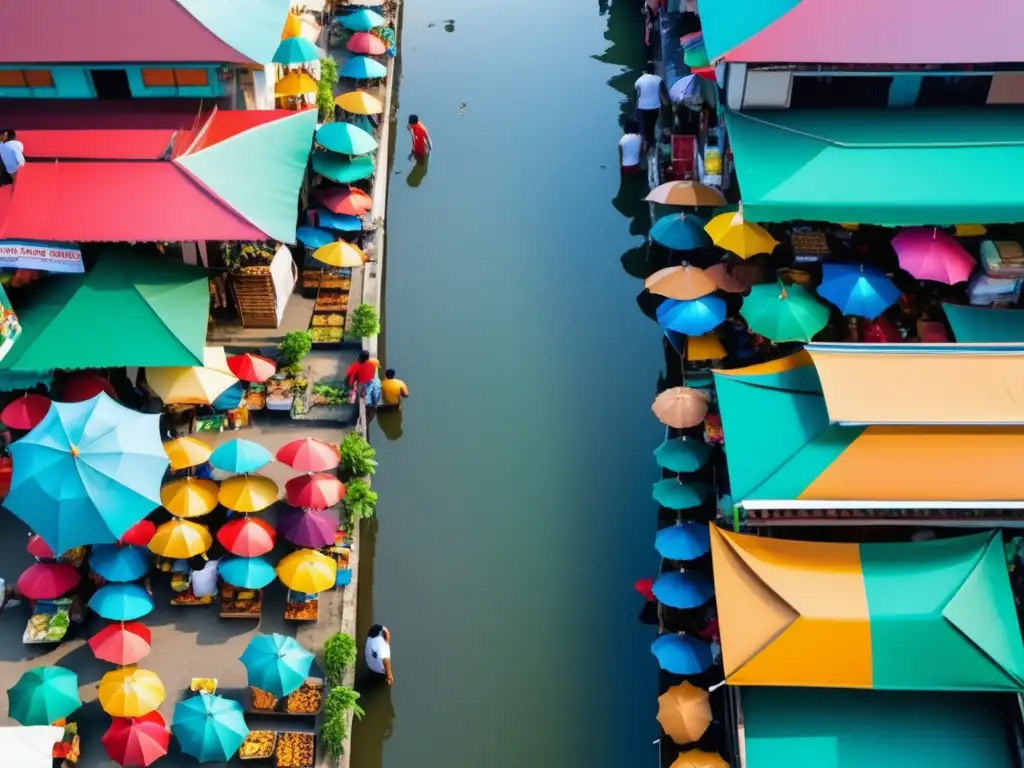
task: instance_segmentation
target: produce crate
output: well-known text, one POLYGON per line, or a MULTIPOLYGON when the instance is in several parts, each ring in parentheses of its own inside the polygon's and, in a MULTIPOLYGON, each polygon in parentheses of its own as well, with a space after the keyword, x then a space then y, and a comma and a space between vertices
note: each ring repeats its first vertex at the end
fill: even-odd
POLYGON ((270 693, 249 685, 245 709, 246 713, 265 714, 269 715, 278 713, 281 700, 270 693), (268 706, 256 706, 259 704, 265 704, 268 706))
POLYGON ((324 703, 326 689, 323 678, 309 677, 298 690, 286 697, 279 705, 282 714, 293 717, 315 717, 322 711, 324 703), (307 702, 315 704, 315 708, 310 711, 293 711, 307 702))
POLYGON ((275 752, 276 764, 277 768, 311 768, 315 765, 316 757, 316 737, 311 733, 292 732, 279 732, 275 752), (295 755, 296 750, 301 750, 303 756, 295 755))
POLYGON ((239 758, 243 760, 257 760, 268 759, 274 756, 278 736, 275 731, 257 730, 250 730, 249 735, 243 743, 238 752, 239 758), (258 741, 263 741, 258 751, 251 754, 246 754, 247 746, 248 745, 258 741), (269 733, 269 740, 267 736, 269 733))
POLYGON ((232 275, 232 281, 237 302, 237 306, 243 327, 258 328, 278 328, 277 304, 274 285, 268 268, 267 274, 247 274, 237 273, 232 275))

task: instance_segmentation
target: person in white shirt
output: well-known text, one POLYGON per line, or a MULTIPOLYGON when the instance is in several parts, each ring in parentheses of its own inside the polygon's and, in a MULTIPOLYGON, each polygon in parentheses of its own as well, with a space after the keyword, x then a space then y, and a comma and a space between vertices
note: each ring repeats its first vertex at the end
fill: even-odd
POLYGON ((640 134, 639 123, 632 119, 626 121, 623 135, 618 144, 620 172, 624 175, 642 172, 641 159, 643 140, 640 134))
POLYGON ((190 579, 193 594, 196 598, 210 596, 217 594, 218 560, 210 560, 205 562, 201 568, 192 570, 190 579))
POLYGON ((391 662, 390 633, 387 628, 379 624, 374 624, 369 630, 364 652, 366 663, 371 672, 384 675, 387 685, 393 685, 393 676, 391 662))
POLYGON ((669 99, 668 93, 663 81, 658 75, 654 74, 655 67, 653 62, 648 62, 645 68, 645 73, 638 78, 635 84, 635 90, 637 98, 637 116, 642 129, 644 141, 644 151, 655 142, 656 128, 661 108, 663 102, 668 103, 669 99))
POLYGON ((0 186, 13 183, 14 174, 24 166, 25 162, 23 144, 16 139, 16 133, 14 129, 2 129, 0 133, 0 161, 2 161, 2 168, 0 168, 0 186))

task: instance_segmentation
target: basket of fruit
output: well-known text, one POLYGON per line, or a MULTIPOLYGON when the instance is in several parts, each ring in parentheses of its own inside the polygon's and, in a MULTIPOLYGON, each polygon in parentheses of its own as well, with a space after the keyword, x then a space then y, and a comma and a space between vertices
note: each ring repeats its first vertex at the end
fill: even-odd
POLYGON ((279 699, 269 692, 263 690, 252 686, 249 687, 251 704, 251 709, 259 711, 273 711, 277 704, 279 699))
POLYGON ((323 680, 316 678, 307 678, 300 687, 286 698, 285 712, 289 714, 304 715, 317 715, 322 707, 324 685, 323 680))
POLYGON ((315 739, 312 733, 284 732, 279 735, 275 751, 277 768, 311 768, 314 764, 315 739))
POLYGON ((251 730, 239 749, 239 757, 244 760, 259 759, 265 759, 273 756, 277 740, 277 735, 274 731, 260 730, 251 730))

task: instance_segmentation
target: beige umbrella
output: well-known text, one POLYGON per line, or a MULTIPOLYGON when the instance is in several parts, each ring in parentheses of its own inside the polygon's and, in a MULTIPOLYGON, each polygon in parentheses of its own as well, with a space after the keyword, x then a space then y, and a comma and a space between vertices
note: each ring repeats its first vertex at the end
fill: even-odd
POLYGON ((703 297, 715 291, 718 287, 713 279, 708 276, 702 269, 685 263, 679 266, 670 266, 657 271, 645 280, 645 288, 654 294, 678 300, 691 300, 703 297))
POLYGON ((207 347, 204 351, 204 365, 200 367, 163 367, 146 369, 146 380, 149 387, 167 405, 177 404, 194 405, 211 405, 216 398, 239 380, 228 369, 224 347, 207 347))
POLYGON ((672 181, 660 185, 649 193, 645 198, 645 201, 668 205, 697 207, 702 206, 726 206, 726 200, 720 192, 712 188, 693 181, 672 181))
POLYGON ((729 764, 718 754, 699 750, 693 750, 681 754, 671 765, 670 768, 729 768, 729 764))
POLYGON ((666 390, 657 396, 652 406, 652 410, 660 421, 667 426, 682 429, 693 427, 701 423, 707 414, 709 404, 707 395, 695 389, 684 387, 675 387, 666 390))
POLYGON ((704 734, 713 719, 707 691, 696 687, 686 681, 670 688, 658 698, 658 707, 657 720, 667 735, 677 744, 687 744, 695 742, 704 734))

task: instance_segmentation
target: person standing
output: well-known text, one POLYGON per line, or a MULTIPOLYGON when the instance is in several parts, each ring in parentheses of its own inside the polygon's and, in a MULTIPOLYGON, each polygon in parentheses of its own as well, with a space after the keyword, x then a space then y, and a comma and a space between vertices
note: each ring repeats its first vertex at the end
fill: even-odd
POLYGON ((375 624, 370 627, 364 650, 365 659, 368 668, 373 673, 383 675, 388 686, 392 685, 394 680, 391 662, 390 632, 384 625, 375 624))
POLYGON ((2 129, 0 133, 0 186, 12 184, 14 180, 14 175, 25 165, 24 150, 24 145, 16 139, 16 131, 12 129, 2 129))
POLYGON ((643 150, 645 151, 654 144, 656 137, 656 128, 662 103, 669 101, 667 90, 661 77, 655 74, 655 68, 654 63, 649 61, 645 67, 645 72, 635 81, 635 90, 637 98, 637 115, 643 134, 644 141, 643 150))
POLYGON ((385 378, 381 385, 381 402, 382 406, 391 409, 396 409, 401 408, 401 399, 409 397, 409 391, 407 386, 404 381, 396 378, 396 370, 388 368, 385 373, 385 378))
POLYGON ((640 133, 639 123, 634 118, 626 121, 623 135, 618 144, 618 148, 620 171, 623 176, 635 174, 642 172, 641 158, 643 139, 640 133))
POLYGON ((412 138, 412 155, 416 160, 421 162, 426 160, 433 148, 432 142, 429 133, 416 114, 411 114, 408 120, 408 129, 412 138))
POLYGON ((358 354, 358 359, 347 368, 345 376, 348 387, 362 394, 369 383, 376 377, 379 365, 377 359, 372 359, 368 351, 363 350, 358 354))

